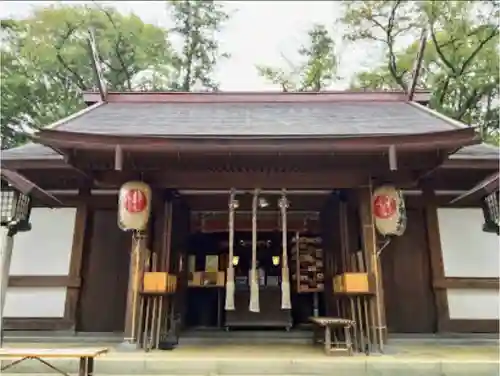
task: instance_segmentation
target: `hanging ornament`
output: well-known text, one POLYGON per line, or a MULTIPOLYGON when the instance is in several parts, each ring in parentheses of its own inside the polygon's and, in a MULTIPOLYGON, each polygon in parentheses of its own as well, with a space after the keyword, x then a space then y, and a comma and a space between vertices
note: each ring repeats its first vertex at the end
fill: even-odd
POLYGON ((406 228, 407 219, 404 199, 401 191, 392 186, 381 186, 374 191, 372 198, 372 208, 377 231, 382 235, 392 235, 401 236, 404 232, 406 228))
POLYGON ((278 205, 280 208, 281 215, 282 233, 282 270, 281 293, 282 291, 281 308, 284 309, 291 309, 290 283, 289 276, 288 259, 287 250, 288 246, 287 241, 288 241, 287 218, 287 209, 289 206, 289 202, 286 197, 286 192, 283 188, 282 192, 282 196, 279 201, 278 205))
POLYGON ((234 261, 236 256, 234 256, 234 217, 235 211, 238 206, 238 202, 235 198, 235 191, 233 188, 231 192, 228 205, 229 212, 228 229, 229 235, 228 244, 229 250, 228 265, 226 279, 226 286, 225 309, 228 311, 235 310, 234 295, 235 291, 234 272, 234 268, 235 264, 234 261))
POLYGON ((149 218, 151 207, 151 188, 146 183, 138 181, 132 181, 123 184, 119 191, 118 214, 118 225, 123 230, 129 230, 142 231, 146 230, 149 218))

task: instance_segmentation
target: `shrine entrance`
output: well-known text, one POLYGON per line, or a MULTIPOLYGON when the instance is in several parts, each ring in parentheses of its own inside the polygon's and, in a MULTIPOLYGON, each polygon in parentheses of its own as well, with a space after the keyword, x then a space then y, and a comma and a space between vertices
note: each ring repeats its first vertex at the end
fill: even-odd
POLYGON ((330 192, 326 191, 239 191, 233 191, 215 193, 187 191, 182 193, 191 208, 191 232, 187 248, 188 279, 187 304, 184 326, 186 330, 203 329, 223 329, 233 331, 250 330, 264 330, 283 331, 308 326, 309 316, 324 314, 323 296, 325 275, 319 218, 321 209, 330 192))

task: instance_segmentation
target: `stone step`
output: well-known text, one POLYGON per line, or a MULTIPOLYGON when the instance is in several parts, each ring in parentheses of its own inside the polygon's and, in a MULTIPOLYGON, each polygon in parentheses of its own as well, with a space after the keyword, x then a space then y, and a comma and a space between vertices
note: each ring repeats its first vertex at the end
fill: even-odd
MULTIPOLYGON (((490 360, 451 360, 399 358, 387 356, 379 356, 329 357, 310 359, 250 358, 232 359, 197 359, 180 357, 174 359, 167 356, 140 357, 135 355, 128 357, 103 357, 96 360, 95 368, 96 376, 103 375, 129 375, 208 376, 245 376, 262 375, 285 376, 372 376, 401 376, 415 376, 419 375, 434 376, 499 376, 499 362, 490 360)), ((27 361, 10 369, 1 375, 42 375, 46 376, 55 373, 44 365, 35 361, 27 361)), ((64 371, 72 374, 76 372, 78 364, 77 360, 54 360, 53 364, 64 371)))

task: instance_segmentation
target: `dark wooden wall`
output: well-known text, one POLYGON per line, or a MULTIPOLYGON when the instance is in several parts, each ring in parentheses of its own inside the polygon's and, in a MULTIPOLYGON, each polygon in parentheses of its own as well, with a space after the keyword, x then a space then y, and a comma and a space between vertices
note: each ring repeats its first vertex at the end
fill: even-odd
POLYGON ((180 198, 174 198, 172 202, 172 238, 171 249, 170 270, 178 276, 177 283, 177 290, 174 299, 174 315, 179 317, 181 321, 181 326, 185 325, 186 312, 187 308, 187 294, 188 274, 187 253, 190 230, 190 209, 186 203, 180 198))
POLYGON ((424 213, 422 209, 407 209, 408 223, 406 231, 403 236, 394 238, 381 254, 387 323, 389 332, 404 333, 432 333, 436 331, 436 314, 433 295, 429 252, 427 243, 424 213))
POLYGON ((88 332, 123 332, 125 315, 126 295, 131 245, 131 233, 120 230, 117 224, 117 209, 112 210, 96 210, 92 212, 89 240, 84 255, 82 273, 82 286, 79 305, 79 312, 77 322, 77 331, 88 332))

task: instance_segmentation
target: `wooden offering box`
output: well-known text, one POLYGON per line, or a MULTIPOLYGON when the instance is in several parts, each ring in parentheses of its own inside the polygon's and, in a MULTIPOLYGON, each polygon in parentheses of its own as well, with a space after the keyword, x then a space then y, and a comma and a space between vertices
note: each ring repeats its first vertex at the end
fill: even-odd
POLYGON ((188 287, 225 287, 225 273, 221 271, 213 272, 201 272, 196 272, 190 273, 190 278, 188 282, 188 287))
POLYGON ((177 277, 173 275, 166 272, 145 272, 143 278, 143 293, 173 293, 176 291, 177 277))
POLYGON ((334 293, 339 294, 350 294, 354 295, 367 294, 373 294, 373 278, 370 274, 366 273, 344 273, 339 275, 338 275, 333 278, 333 287, 334 293))

